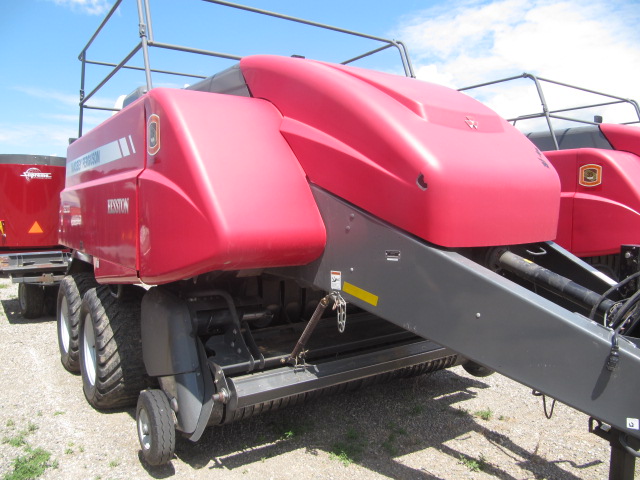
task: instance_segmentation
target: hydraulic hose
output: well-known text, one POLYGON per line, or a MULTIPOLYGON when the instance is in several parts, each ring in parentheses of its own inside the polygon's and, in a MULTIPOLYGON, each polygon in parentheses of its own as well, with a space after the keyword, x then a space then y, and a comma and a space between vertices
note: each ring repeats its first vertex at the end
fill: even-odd
POLYGON ((553 272, 530 261, 509 251, 506 251, 498 257, 498 263, 501 268, 559 295, 564 298, 578 305, 588 308, 592 308, 596 307, 598 311, 604 315, 612 308, 615 302, 608 299, 602 299, 601 295, 580 285, 569 279, 553 272))

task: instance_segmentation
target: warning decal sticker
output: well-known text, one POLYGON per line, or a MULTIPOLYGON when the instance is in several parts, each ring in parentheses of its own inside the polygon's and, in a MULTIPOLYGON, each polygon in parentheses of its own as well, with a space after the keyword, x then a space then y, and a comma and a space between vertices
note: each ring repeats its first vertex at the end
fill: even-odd
POLYGON ((331 275, 330 279, 331 287, 332 290, 341 290, 342 286, 341 272, 339 271, 331 271, 331 275))

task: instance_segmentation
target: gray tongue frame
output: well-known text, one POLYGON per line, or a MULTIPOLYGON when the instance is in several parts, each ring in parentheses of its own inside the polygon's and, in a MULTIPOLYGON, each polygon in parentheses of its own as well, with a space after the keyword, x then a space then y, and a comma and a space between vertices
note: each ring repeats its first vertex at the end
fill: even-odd
POLYGON ((279 274, 292 277, 326 291, 339 290, 347 301, 416 334, 453 350, 468 358, 608 424, 633 437, 640 437, 640 431, 636 428, 640 414, 640 349, 625 337, 619 337, 619 365, 612 373, 606 368, 611 349, 611 330, 540 296, 479 265, 456 252, 437 248, 383 222, 317 187, 311 186, 327 230, 327 246, 322 256, 310 265, 278 270, 279 274))

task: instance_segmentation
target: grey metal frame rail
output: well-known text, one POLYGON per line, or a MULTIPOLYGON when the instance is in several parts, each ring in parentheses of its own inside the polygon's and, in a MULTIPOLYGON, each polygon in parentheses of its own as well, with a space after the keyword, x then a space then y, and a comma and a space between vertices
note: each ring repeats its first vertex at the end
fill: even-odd
POLYGON ((629 99, 584 88, 544 78, 528 73, 524 73, 520 75, 460 88, 459 91, 465 91, 496 84, 503 83, 523 78, 527 78, 533 81, 535 85, 542 107, 542 112, 523 115, 513 118, 506 119, 514 124, 518 121, 540 118, 545 118, 556 150, 560 149, 552 123, 552 119, 564 120, 567 121, 592 125, 596 125, 600 122, 584 120, 560 115, 558 113, 573 112, 585 109, 618 104, 629 104, 634 110, 638 120, 630 122, 626 122, 623 124, 633 124, 640 123, 640 108, 638 104, 635 100, 629 99), (613 100, 598 103, 554 110, 549 109, 543 90, 542 83, 544 82, 565 87, 606 98, 613 100))
MULTIPOLYGON (((159 42, 154 39, 150 4, 150 0, 136 0, 138 13, 140 41, 119 64, 88 59, 88 50, 119 7, 123 0, 117 0, 82 50, 78 57, 82 64, 79 108, 80 106, 78 137, 82 136, 84 109, 115 111, 120 109, 91 105, 87 103, 116 73, 122 69, 136 70, 145 72, 147 92, 153 87, 151 73, 157 73, 202 79, 207 77, 181 72, 155 69, 151 68, 149 58, 149 48, 154 47, 232 60, 240 60, 242 56, 226 53, 200 49, 159 42), (85 93, 87 65, 95 65, 113 68, 89 93, 85 93), (129 65, 128 62, 142 50, 144 67, 129 65)), ((401 62, 406 76, 416 78, 413 69, 406 46, 401 41, 388 39, 282 14, 221 0, 200 0, 207 3, 215 4, 253 13, 332 31, 383 43, 382 46, 341 62, 346 65, 390 48, 396 48, 399 53, 401 62)))

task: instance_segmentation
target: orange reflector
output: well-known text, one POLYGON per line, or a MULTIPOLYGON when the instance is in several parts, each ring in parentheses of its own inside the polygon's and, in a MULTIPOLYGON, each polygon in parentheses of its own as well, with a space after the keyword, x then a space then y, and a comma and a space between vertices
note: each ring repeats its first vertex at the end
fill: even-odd
POLYGON ((35 221, 28 233, 30 234, 34 234, 43 233, 43 231, 37 221, 35 221))

